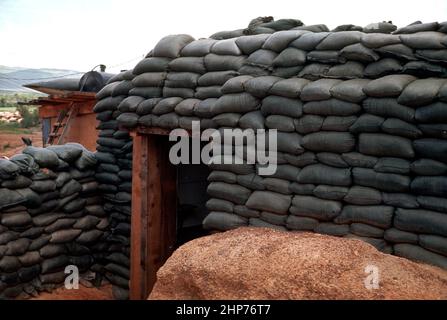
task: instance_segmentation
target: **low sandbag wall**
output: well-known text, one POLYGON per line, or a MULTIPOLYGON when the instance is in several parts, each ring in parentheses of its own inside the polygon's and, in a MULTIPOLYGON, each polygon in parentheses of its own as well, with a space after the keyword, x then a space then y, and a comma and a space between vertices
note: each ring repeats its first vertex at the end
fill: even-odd
POLYGON ((273 176, 260 176, 259 165, 211 165, 208 192, 211 198, 207 204, 210 213, 204 221, 205 228, 225 230, 248 225, 295 231, 309 231, 364 240, 385 252, 447 268, 447 144, 446 139, 447 111, 447 41, 445 23, 414 24, 400 29, 393 34, 377 33, 358 30, 334 32, 296 27, 283 31, 235 37, 223 40, 209 39, 195 40, 186 34, 164 37, 147 56, 131 70, 119 75, 98 93, 98 102, 95 109, 101 119, 102 137, 97 141, 106 155, 102 161, 117 165, 109 168, 119 178, 106 180, 105 185, 112 185, 109 208, 116 216, 118 195, 130 199, 130 190, 123 189, 127 181, 121 172, 130 170, 130 143, 122 128, 151 127, 190 129, 192 121, 200 121, 201 128, 278 129, 278 169, 273 176))
POLYGON ((19 297, 24 298, 35 295, 42 291, 49 291, 64 284, 67 275, 64 271, 69 264, 77 267, 81 277, 92 281, 100 279, 106 254, 105 240, 109 223, 102 205, 102 199, 98 193, 98 185, 95 179, 96 159, 94 154, 78 144, 68 144, 43 148, 28 146, 22 152, 8 159, 0 159, 0 299, 19 297))

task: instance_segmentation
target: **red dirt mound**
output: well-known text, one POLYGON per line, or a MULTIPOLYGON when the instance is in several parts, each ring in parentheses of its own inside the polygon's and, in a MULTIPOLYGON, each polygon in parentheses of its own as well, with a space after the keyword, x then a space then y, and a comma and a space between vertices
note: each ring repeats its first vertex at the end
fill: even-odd
POLYGON ((187 243, 178 249, 158 272, 158 280, 149 299, 447 299, 447 271, 379 252, 372 246, 362 241, 316 234, 286 232, 257 228, 240 228, 235 230, 200 238, 187 243))

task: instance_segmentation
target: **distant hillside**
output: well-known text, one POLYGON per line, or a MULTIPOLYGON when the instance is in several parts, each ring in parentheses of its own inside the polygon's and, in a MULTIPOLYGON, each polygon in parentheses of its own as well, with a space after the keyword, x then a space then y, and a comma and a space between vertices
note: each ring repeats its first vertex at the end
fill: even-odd
POLYGON ((21 85, 31 83, 46 79, 51 80, 57 77, 65 76, 66 78, 73 77, 80 77, 81 74, 72 75, 78 71, 63 69, 50 69, 46 68, 38 69, 17 67, 1 66, 0 64, 0 91, 7 92, 36 92, 24 87, 21 85))

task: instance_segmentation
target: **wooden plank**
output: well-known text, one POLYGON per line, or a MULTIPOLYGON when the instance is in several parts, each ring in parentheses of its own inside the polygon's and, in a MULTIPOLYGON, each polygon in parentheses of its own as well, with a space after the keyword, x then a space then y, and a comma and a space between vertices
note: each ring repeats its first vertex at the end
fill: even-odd
POLYGON ((162 181, 165 183, 162 176, 161 167, 161 152, 159 143, 156 136, 148 136, 148 159, 147 200, 148 198, 146 214, 147 212, 147 236, 146 259, 145 264, 147 267, 145 279, 145 299, 151 291, 156 279, 156 273, 159 267, 160 259, 162 243, 161 235, 160 222, 162 218, 162 181))
POLYGON ((42 102, 40 103, 48 104, 52 103, 56 104, 61 103, 68 103, 76 100, 65 98, 58 97, 52 96, 48 96, 50 97, 40 98, 35 102, 37 103, 42 102))
MULTIPOLYGON (((64 104, 51 105, 47 105, 45 104, 38 108, 39 110, 39 117, 42 118, 57 117, 59 113, 61 110, 69 108, 70 103, 62 103, 64 104)), ((93 114, 93 108, 95 104, 94 102, 85 102, 81 103, 75 103, 79 108, 78 113, 79 115, 88 114, 93 114)))
MULTIPOLYGON (((163 128, 155 127, 151 127, 139 126, 133 130, 141 134, 152 135, 163 135, 165 136, 171 134, 172 130, 163 128)), ((182 131, 184 130, 181 131, 186 132, 185 134, 178 133, 175 135, 180 136, 191 136, 191 131, 189 130, 182 131)))
POLYGON ((54 105, 48 106, 50 105, 44 105, 38 108, 40 118, 56 118, 60 112, 62 110, 66 108, 68 106, 64 104, 62 105, 58 105, 52 106, 54 105))
POLYGON ((143 296, 144 288, 144 257, 142 248, 145 248, 145 238, 143 235, 143 213, 147 204, 147 192, 146 188, 147 170, 147 137, 138 135, 133 138, 133 166, 132 191, 131 240, 131 251, 130 256, 131 260, 130 271, 130 287, 129 296, 131 300, 139 299, 143 296))
POLYGON ((141 234, 137 235, 140 239, 141 245, 138 249, 140 253, 140 259, 138 263, 141 270, 140 286, 140 290, 138 299, 145 299, 147 296, 147 253, 146 249, 148 245, 148 223, 149 205, 148 192, 149 186, 147 182, 149 178, 150 166, 150 160, 149 137, 143 135, 142 144, 142 150, 141 159, 142 165, 140 169, 141 179, 141 200, 140 198, 141 206, 140 214, 141 222, 141 234))
POLYGON ((76 91, 72 91, 74 92, 70 92, 64 96, 66 96, 72 98, 78 99, 86 101, 91 100, 96 100, 96 92, 90 92, 76 91))
POLYGON ((100 122, 96 119, 96 115, 93 113, 88 114, 80 114, 79 113, 70 130, 67 134, 65 138, 66 141, 74 142, 78 142, 85 146, 88 149, 93 151, 96 150, 98 134, 99 131, 96 129, 100 122))
POLYGON ((161 229, 163 233, 162 237, 163 241, 162 255, 159 267, 169 258, 175 249, 177 234, 177 167, 172 164, 169 160, 169 151, 170 145, 166 138, 163 144, 161 155, 162 159, 161 161, 162 165, 162 177, 163 210, 161 220, 161 229))

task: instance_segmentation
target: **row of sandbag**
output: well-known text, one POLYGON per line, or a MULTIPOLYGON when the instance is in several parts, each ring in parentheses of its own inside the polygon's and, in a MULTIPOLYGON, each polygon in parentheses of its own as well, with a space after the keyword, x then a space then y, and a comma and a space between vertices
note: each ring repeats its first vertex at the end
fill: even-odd
POLYGON ((127 131, 121 129, 117 119, 121 113, 118 109, 118 105, 133 87, 128 79, 132 76, 130 72, 124 72, 112 78, 97 96, 97 103, 94 110, 97 114, 97 119, 100 121, 98 127, 97 152, 98 164, 96 176, 104 202, 104 208, 110 221, 110 234, 107 239, 109 255, 107 263, 105 267, 106 271, 105 276, 112 284, 112 291, 115 299, 128 299, 129 281, 129 270, 131 207, 132 175, 132 141, 127 131))
MULTIPOLYGON (((334 59, 328 51, 323 51, 324 54, 314 54, 310 61, 306 61, 306 55, 291 51, 300 49, 292 48, 285 49, 283 59, 280 55, 273 59, 276 53, 267 58, 267 49, 259 49, 263 51, 253 57, 240 56, 240 50, 237 46, 239 38, 231 43, 205 39, 194 41, 190 36, 181 35, 177 36, 169 36, 161 40, 149 56, 136 65, 132 71, 123 74, 123 82, 113 82, 100 93, 99 98, 107 94, 116 97, 129 93, 136 100, 129 100, 128 105, 139 103, 138 97, 148 98, 157 96, 207 99, 220 97, 224 92, 221 87, 226 81, 241 74, 264 76, 272 73, 266 72, 273 67, 289 69, 298 68, 300 72, 274 74, 285 78, 293 76, 305 77, 313 80, 323 77, 344 79, 370 77, 375 78, 390 74, 395 74, 401 72, 413 74, 424 77, 429 76, 445 76, 445 71, 441 65, 428 65, 417 57, 412 57, 408 54, 404 56, 411 61, 405 69, 399 61, 388 56, 383 59, 367 58, 359 53, 352 52, 366 60, 373 60, 364 71, 363 66, 357 62, 351 61, 345 64, 332 67, 323 63, 329 63, 334 59), (280 58, 286 63, 277 65, 274 61, 280 58)), ((421 35, 421 39, 431 38, 428 35, 421 35)), ((282 41, 272 39, 273 44, 282 41)), ((446 50, 431 50, 442 52, 446 50)), ((391 46, 399 46, 395 43, 391 46)), ((387 42, 393 43, 392 39, 387 42)))
MULTIPOLYGON (((447 188, 447 165, 442 162, 427 158, 419 158, 411 160, 388 156, 372 156, 353 151, 345 153, 328 152, 323 150, 312 152, 302 149, 300 154, 295 154, 280 152, 271 155, 269 160, 277 163, 274 174, 269 173, 265 178, 275 178, 289 180, 276 184, 272 184, 271 188, 299 194, 309 194, 307 188, 303 188, 302 184, 310 188, 310 195, 315 185, 328 185, 335 189, 340 189, 336 192, 341 195, 341 200, 347 193, 347 188, 353 185, 358 185, 369 191, 362 192, 366 203, 352 203, 356 204, 380 204, 382 201, 387 204, 405 208, 416 208, 420 206, 426 209, 443 212, 447 212, 447 203, 444 198, 447 188), (368 190, 373 187, 376 191, 368 190), (367 203, 368 192, 370 199, 367 203), (276 159, 270 158, 274 155, 276 159)), ((248 155, 252 152, 241 152, 240 149, 232 148, 238 152, 237 156, 224 156, 220 158, 216 156, 216 160, 225 161, 232 164, 216 164, 216 161, 209 166, 213 169, 225 171, 229 170, 237 174, 258 179, 254 174, 266 166, 257 165, 257 169, 246 162, 248 155)), ((236 182, 243 185, 244 180, 236 182)), ((374 133, 370 137, 374 140, 374 133)), ((228 145, 221 149, 227 149, 228 145)))
MULTIPOLYGON (((422 123, 421 129, 426 132, 444 128, 441 124, 446 121, 447 81, 438 78, 420 79, 407 75, 389 75, 373 81, 362 79, 344 81, 336 79, 323 79, 311 82, 301 78, 284 79, 276 77, 260 77, 238 76, 227 81, 222 88, 224 95, 219 98, 210 98, 202 100, 194 98, 183 99, 179 97, 161 98, 146 98, 138 96, 114 96, 103 99, 97 104, 96 109, 102 115, 120 112, 118 119, 126 127, 132 127, 138 124, 145 126, 158 126, 175 128, 184 126, 192 120, 209 119, 206 127, 233 126, 237 124, 243 128, 264 128, 263 117, 256 111, 260 109, 263 115, 286 116, 298 119, 303 115, 345 117, 331 120, 346 125, 352 124, 352 116, 364 112, 399 119, 410 123, 422 123), (242 118, 242 113, 254 112, 242 118), (152 125, 154 118, 157 123, 152 125)), ((308 117, 309 124, 303 124, 313 128, 319 125, 319 117, 308 117)), ((296 131, 303 133, 307 130, 295 124, 296 131)), ((269 128, 274 128, 276 120, 269 128)))
POLYGON ((172 96, 204 98, 219 96, 219 87, 228 79, 238 74, 262 76, 271 75, 287 78, 294 76, 306 78, 313 80, 320 78, 337 78, 342 79, 365 78, 377 78, 385 75, 398 73, 411 74, 422 77, 438 76, 445 77, 446 47, 446 35, 442 33, 426 32, 410 35, 402 35, 364 34, 354 31, 335 33, 316 33, 300 31, 282 31, 272 35, 264 34, 218 41, 210 39, 193 40, 190 36, 184 35, 169 36, 162 39, 148 56, 137 64, 133 70, 134 78, 130 79, 135 87, 132 91, 133 95, 147 96, 155 92, 166 97, 172 96))
POLYGON ((437 31, 447 33, 447 22, 437 23, 439 22, 433 22, 423 23, 420 21, 416 21, 404 27, 398 28, 390 21, 386 22, 386 21, 368 24, 364 27, 351 24, 346 24, 340 25, 331 30, 324 24, 304 25, 302 21, 297 19, 283 19, 275 20, 270 16, 265 17, 259 17, 251 21, 247 28, 228 31, 217 32, 209 37, 211 38, 219 40, 237 37, 245 35, 264 34, 270 34, 278 31, 289 30, 307 30, 313 32, 323 32, 358 31, 362 31, 366 33, 379 33, 388 34, 392 33, 397 34, 408 34, 426 31, 437 31))
MULTIPOLYGON (((208 192, 211 198, 206 205, 210 213, 204 220, 205 227, 211 229, 226 230, 247 225, 277 228, 282 230, 303 231, 310 231, 338 236, 357 237, 372 244, 380 250, 392 253, 391 244, 398 245, 395 253, 411 259, 420 260, 446 268, 447 254, 445 245, 447 241, 447 209, 445 199, 426 196, 416 196, 401 192, 383 192, 371 187, 365 187, 373 178, 369 176, 366 183, 353 179, 353 184, 344 186, 330 185, 335 170, 344 171, 344 179, 348 184, 350 180, 350 169, 331 168, 321 164, 307 165, 302 170, 290 165, 279 165, 276 175, 263 177, 250 172, 246 166, 244 172, 239 165, 220 165, 210 174, 208 192), (406 244, 404 248, 418 244, 424 248, 411 247, 402 254, 400 244, 406 244), (231 169, 234 172, 221 170, 224 168, 231 169)), ((376 174, 373 169, 357 168, 353 170, 364 170, 376 174)))
POLYGON ((67 275, 64 271, 66 266, 75 264, 84 279, 100 284, 103 259, 103 239, 107 234, 108 222, 102 207, 102 199, 98 195, 98 185, 94 178, 96 162, 94 154, 78 144, 67 144, 45 148, 27 146, 21 154, 0 161, 0 298, 7 298, 36 296, 38 292, 51 290, 63 284, 67 275))
MULTIPOLYGON (((257 72, 256 68, 268 70, 271 66, 269 62, 279 52, 284 52, 288 49, 302 50, 298 48, 288 48, 287 46, 299 40, 307 45, 308 41, 319 43, 324 50, 340 46, 358 46, 364 44, 356 43, 365 37, 371 38, 369 46, 374 47, 385 44, 389 46, 403 46, 400 42, 399 36, 395 36, 376 34, 363 34, 356 32, 319 34, 309 33, 298 33, 294 32, 279 32, 272 35, 260 35, 220 41, 205 39, 194 41, 192 37, 185 35, 178 35, 165 37, 155 46, 154 50, 133 69, 120 75, 123 81, 114 81, 98 94, 98 98, 108 95, 117 98, 127 95, 148 98, 160 96, 191 98, 198 92, 200 99, 220 96, 219 88, 228 80, 236 76, 239 69, 246 67, 245 74, 259 76, 265 74, 257 72), (246 60, 242 59, 244 53, 251 53, 246 60), (270 55, 264 51, 273 51, 270 55), (198 87, 203 89, 194 91, 198 87)), ((444 34, 438 35, 424 33, 409 36, 409 43, 417 47, 425 46, 431 48, 436 52, 444 52, 444 34)), ((287 63, 293 62, 308 69, 304 74, 293 74, 303 77, 314 72, 317 77, 325 74, 328 70, 323 64, 312 64, 307 65, 305 60, 296 61, 297 52, 283 57, 287 63)), ((373 68, 376 76, 390 73, 394 74, 400 71, 388 57, 383 64, 377 65, 373 68)), ((405 58, 420 64, 420 58, 402 53, 405 58)), ((107 112, 107 99, 97 108, 107 112)), ((364 55, 354 50, 353 55, 360 58, 364 55)), ((336 73, 328 77, 339 78, 346 78, 336 73)), ((130 106, 142 101, 128 101, 130 106)), ((354 65, 342 67, 352 71, 354 65)), ((362 78, 364 74, 360 74, 352 78, 362 78)), ((443 73, 432 70, 437 75, 443 73)), ((284 78, 293 76, 284 74, 284 78)), ((394 85, 391 90, 397 90, 394 85)), ((388 54, 393 55, 392 49, 388 54)))
MULTIPOLYGON (((343 201, 343 203, 350 205, 382 205, 393 206, 408 209, 421 209, 442 212, 447 212, 447 202, 442 194, 444 188, 445 193, 446 176, 423 176, 417 177, 411 182, 410 178, 400 174, 390 173, 390 168, 394 168, 391 158, 383 158, 365 157, 357 156, 353 153, 343 155, 343 158, 349 158, 357 162, 356 167, 342 168, 328 165, 333 163, 331 154, 318 153, 312 164, 308 164, 301 168, 288 164, 278 164, 276 172, 272 175, 261 176, 247 165, 242 170, 242 165, 210 165, 216 170, 209 177, 209 182, 219 182, 235 184, 244 187, 239 194, 248 194, 246 188, 253 190, 267 190, 287 195, 291 194, 316 197, 325 200, 343 201), (316 162, 325 158, 324 162, 316 162), (229 168, 232 172, 226 172, 229 168)), ((425 166, 420 161, 417 165, 430 171, 430 163, 425 166)), ((229 191, 237 193, 237 186, 229 191)), ((216 188, 226 186, 219 183, 216 188)))

